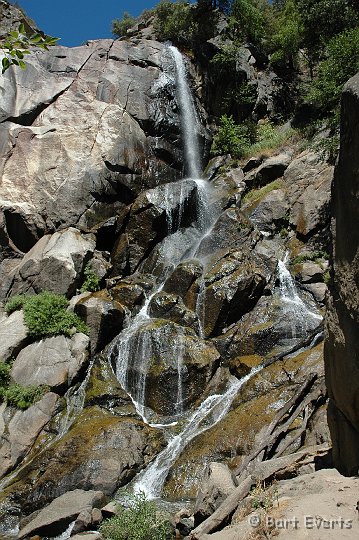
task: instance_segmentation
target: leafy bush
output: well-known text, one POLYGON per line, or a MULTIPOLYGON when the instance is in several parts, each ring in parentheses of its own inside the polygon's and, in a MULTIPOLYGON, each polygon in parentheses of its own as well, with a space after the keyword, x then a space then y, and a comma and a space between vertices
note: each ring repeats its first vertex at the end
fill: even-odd
POLYGON ((103 522, 100 527, 100 531, 106 540, 165 540, 172 537, 169 523, 158 514, 155 502, 147 500, 145 494, 141 492, 140 494, 131 497, 131 503, 129 508, 121 507, 117 516, 111 518, 103 522))
POLYGON ((68 305, 68 301, 64 296, 45 291, 37 295, 26 295, 14 297, 6 303, 5 309, 8 313, 22 307, 24 311, 24 319, 29 331, 29 335, 35 338, 40 338, 46 336, 52 336, 62 334, 70 337, 75 331, 79 332, 88 333, 89 330, 85 323, 75 314, 66 310, 68 305))
POLYGON ((115 36, 122 37, 126 35, 128 29, 135 25, 137 19, 131 15, 127 12, 124 12, 122 18, 120 19, 116 19, 112 21, 112 32, 115 36))
POLYGON ((225 154, 231 154, 232 157, 237 158, 242 157, 251 144, 250 131, 247 125, 243 124, 236 124, 232 116, 222 115, 220 119, 220 125, 218 131, 213 140, 211 151, 212 155, 225 154))
POLYGON ((237 38, 246 39, 259 46, 266 33, 266 22, 265 13, 263 9, 264 4, 256 0, 233 0, 231 11, 230 26, 237 37, 237 38))
POLYGON ((309 261, 317 262, 323 259, 329 259, 329 256, 327 252, 323 251, 318 251, 310 253, 305 253, 295 257, 292 261, 292 265, 298 264, 309 261))
POLYGON ((1 398, 1 393, 5 387, 9 385, 10 379, 10 375, 11 365, 2 361, 0 361, 0 396, 1 398))
POLYGON ((101 278, 94 273, 90 264, 87 264, 84 270, 84 276, 85 278, 83 284, 81 288, 81 292, 87 292, 85 291, 95 292, 99 290, 100 288, 100 282, 101 278))
POLYGON ((283 67, 287 67, 291 68, 295 67, 300 46, 303 31, 301 18, 294 0, 286 0, 282 10, 279 12, 277 22, 277 29, 271 39, 271 43, 272 53, 270 59, 271 65, 278 68, 283 67))
POLYGON ((24 60, 25 55, 30 54, 30 49, 34 47, 40 48, 46 50, 51 46, 55 46, 59 38, 52 37, 41 33, 36 33, 30 37, 26 33, 25 27, 23 23, 21 23, 18 30, 10 31, 4 42, 0 44, 0 50, 2 50, 4 56, 2 59, 2 73, 4 73, 11 65, 18 66, 22 69, 26 69, 26 64, 24 60))
POLYGON ((154 28, 157 35, 160 40, 169 40, 175 43, 191 40, 193 35, 198 29, 194 21, 191 7, 186 1, 173 2, 168 0, 164 0, 157 5, 154 10, 155 19, 154 28))
POLYGON ((287 125, 275 126, 269 122, 257 126, 256 137, 256 141, 244 152, 244 157, 261 153, 264 154, 277 149, 286 143, 296 135, 296 131, 287 125))

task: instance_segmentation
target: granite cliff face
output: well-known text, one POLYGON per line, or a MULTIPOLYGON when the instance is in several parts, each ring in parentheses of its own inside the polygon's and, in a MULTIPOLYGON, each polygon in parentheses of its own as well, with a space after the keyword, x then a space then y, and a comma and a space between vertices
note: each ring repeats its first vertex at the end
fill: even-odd
MULTIPOLYGON (((31 55, 26 72, 10 69, 1 80, 3 95, 0 130, 0 299, 3 303, 17 293, 35 294, 47 290, 65 295, 70 302, 69 309, 83 317, 90 328, 89 337, 74 330, 73 335, 52 336, 39 340, 29 334, 22 310, 0 315, 0 362, 12 362, 11 377, 15 383, 45 385, 47 393, 24 412, 2 402, 0 409, 0 454, 1 458, 0 535, 24 528, 21 537, 40 526, 37 512, 51 503, 58 504, 77 490, 113 497, 117 490, 133 480, 170 498, 195 497, 203 474, 203 462, 220 461, 237 470, 248 455, 262 444, 263 435, 286 403, 292 403, 290 426, 271 435, 261 453, 265 460, 329 441, 325 419, 326 401, 322 360, 322 313, 326 286, 330 193, 333 169, 316 151, 285 144, 271 153, 234 165, 229 156, 220 156, 207 163, 210 138, 206 99, 200 99, 209 74, 183 56, 182 84, 188 85, 190 120, 198 147, 198 170, 206 167, 200 178, 191 178, 183 126, 183 106, 174 57, 167 46, 138 33, 126 40, 100 40, 72 49, 58 47, 31 55), (99 278, 100 291, 79 293, 89 264, 99 278), (168 440, 181 440, 173 452, 168 440), (164 464, 158 475, 157 463, 164 464)), ((242 72, 255 73, 250 53, 243 59, 242 72)), ((60 526, 70 522, 71 510, 60 526)))
POLYGON ((334 252, 333 258, 332 283, 328 297, 326 325, 327 333, 325 348, 326 380, 330 399, 329 404, 328 418, 333 440, 334 463, 340 472, 347 475, 357 475, 359 467, 359 410, 358 405, 359 393, 358 378, 359 362, 358 358, 359 342, 358 324, 359 320, 359 258, 359 234, 358 230, 359 210, 358 192, 359 172, 359 74, 346 83, 342 97, 341 140, 339 158, 335 171, 332 195, 332 210, 333 220, 332 225, 334 252))

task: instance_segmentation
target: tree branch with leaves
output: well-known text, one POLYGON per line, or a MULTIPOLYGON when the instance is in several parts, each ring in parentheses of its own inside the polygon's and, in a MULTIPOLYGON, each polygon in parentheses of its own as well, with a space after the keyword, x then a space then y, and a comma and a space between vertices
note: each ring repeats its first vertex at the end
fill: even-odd
POLYGON ((40 33, 36 33, 30 36, 27 35, 24 24, 20 24, 18 30, 11 31, 3 43, 0 43, 0 50, 4 56, 3 57, 1 62, 2 68, 2 74, 4 74, 12 65, 20 67, 22 69, 26 69, 26 63, 24 60, 25 56, 31 53, 31 48, 39 48, 44 50, 48 50, 52 46, 56 45, 59 38, 50 36, 40 33))

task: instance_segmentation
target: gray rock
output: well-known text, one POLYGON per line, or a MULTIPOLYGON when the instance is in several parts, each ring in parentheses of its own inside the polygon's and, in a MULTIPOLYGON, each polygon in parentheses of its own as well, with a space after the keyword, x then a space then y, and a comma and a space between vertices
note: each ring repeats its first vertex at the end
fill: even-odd
POLYGON ((75 292, 76 288, 81 284, 82 274, 85 265, 92 255, 95 248, 95 238, 92 234, 84 235, 77 229, 71 227, 66 230, 43 236, 36 244, 24 257, 14 273, 14 282, 12 288, 12 294, 29 292, 36 293, 46 290, 71 297, 75 292))
POLYGON ((88 533, 76 534, 73 536, 71 536, 71 540, 103 540, 103 536, 98 532, 86 532, 88 533))
MULTIPOLYGON (((129 356, 128 377, 130 394, 136 399, 141 389, 141 380, 146 372, 146 382, 144 390, 144 404, 156 412, 162 415, 170 416, 187 409, 198 399, 218 366, 219 358, 218 351, 210 344, 197 337, 194 331, 188 327, 184 327, 167 320, 157 319, 150 319, 142 324, 129 335, 126 346, 129 356), (178 370, 180 366, 182 387, 180 393, 178 389, 178 370), (146 346, 146 358, 141 354, 146 346), (178 404, 178 397, 181 393, 181 402, 178 404)), ((118 354, 125 354, 116 344, 112 349, 112 361, 116 362, 118 354)))
POLYGON ((90 510, 94 507, 100 507, 104 500, 104 494, 100 491, 86 491, 79 489, 73 491, 69 491, 54 500, 46 507, 29 523, 19 532, 18 537, 19 540, 26 537, 35 535, 48 536, 55 536, 64 532, 69 524, 83 511, 90 510))
POLYGON ((200 320, 205 337, 217 335, 226 327, 238 321, 244 314, 252 309, 260 297, 266 284, 266 273, 257 260, 244 251, 234 250, 229 250, 211 265, 198 285, 198 298, 196 299, 197 311, 200 315, 200 320))
POLYGON ((118 505, 116 502, 112 501, 102 508, 101 509, 102 514, 105 519, 112 517, 116 515, 118 511, 118 505))
POLYGON ((156 188, 142 192, 131 208, 131 212, 126 230, 119 238, 112 253, 112 258, 114 266, 114 275, 119 274, 125 271, 132 273, 136 270, 138 266, 151 247, 165 238, 167 234, 181 226, 188 226, 192 222, 196 220, 198 211, 196 203, 197 197, 197 184, 192 180, 185 180, 175 183, 162 185, 156 188))
POLYGON ((25 346, 28 341, 28 330, 24 321, 23 312, 22 310, 18 310, 9 315, 8 317, 5 315, 0 318, 0 361, 5 361, 12 356, 16 356, 21 349, 25 346))
POLYGON ((122 329, 125 316, 125 310, 121 304, 112 300, 106 290, 91 294, 79 299, 75 305, 74 310, 86 323, 90 329, 90 349, 92 354, 104 348, 122 329))
POLYGON ((283 153, 278 155, 271 157, 265 160, 259 167, 256 171, 253 178, 254 186, 258 188, 263 186, 283 176, 284 173, 290 163, 292 158, 290 154, 286 153, 283 153))
POLYGON ((290 222, 295 228, 298 233, 304 236, 310 235, 317 227, 323 228, 329 223, 329 207, 333 174, 333 167, 329 165, 317 154, 310 151, 305 151, 292 161, 285 172, 284 176, 284 180, 286 191, 290 206, 290 222))
MULTIPOLYGON (((84 409, 66 434, 54 444, 37 454, 28 465, 21 482, 21 504, 27 513, 44 507, 54 498, 76 489, 91 490, 99 490, 109 496, 113 495, 118 488, 128 483, 161 449, 164 443, 162 435, 159 431, 144 424, 138 417, 128 415, 119 417, 96 406, 84 409)), ((72 522, 83 508, 77 509, 72 522)), ((102 500, 97 506, 102 507, 106 501, 102 500)), ((20 487, 17 483, 15 491, 20 487)))
POLYGON ((304 285, 304 289, 310 292, 314 298, 318 303, 323 303, 325 299, 326 293, 328 289, 327 285, 324 283, 312 283, 310 284, 306 284, 304 285))
POLYGON ((109 40, 89 41, 85 46, 73 48, 51 47, 49 51, 40 51, 28 58, 26 71, 9 69, 1 79, 1 90, 4 97, 0 111, 2 150, 0 158, 0 172, 3 180, 0 189, 0 210, 4 213, 5 225, 1 231, 23 252, 28 251, 44 233, 76 224, 79 229, 86 231, 114 215, 137 196, 144 187, 151 188, 160 183, 169 182, 178 178, 181 159, 181 143, 178 136, 180 130, 173 80, 161 76, 164 68, 171 61, 165 45, 147 39, 131 41, 109 40), (163 141, 166 151, 156 148, 155 141, 163 141))
POLYGON ((25 386, 30 385, 46 385, 59 391, 64 391, 75 380, 79 373, 85 366, 88 359, 88 354, 89 338, 83 334, 77 333, 70 339, 62 335, 54 337, 47 338, 32 344, 24 348, 17 357, 11 369, 11 375, 16 382, 25 386))
POLYGON ((324 267, 316 263, 312 262, 305 262, 295 267, 296 278, 304 284, 316 283, 323 280, 323 275, 325 271, 324 267))
POLYGON ((183 299, 187 292, 196 279, 202 275, 203 268, 201 263, 196 260, 191 261, 186 261, 179 264, 167 279, 163 287, 163 291, 174 294, 179 294, 183 299))
POLYGON ((149 305, 149 313, 152 317, 171 320, 172 321, 183 326, 187 326, 193 328, 198 334, 199 328, 199 324, 197 315, 187 308, 180 296, 164 292, 159 292, 153 296, 149 305))
MULTIPOLYGON (((6 434, 0 440, 0 477, 6 474, 18 464, 30 450, 38 435, 50 420, 57 407, 59 400, 59 395, 52 393, 47 393, 37 402, 24 411, 17 410, 6 427, 6 434)), ((3 430, 3 434, 5 430, 5 424, 3 430)))
MULTIPOLYGON (((261 230, 270 231, 274 232, 285 219, 289 210, 289 205, 285 193, 282 189, 277 189, 270 192, 256 203, 253 210, 253 205, 250 205, 249 219, 261 230)), ((245 208, 243 210, 245 213, 245 208)))
POLYGON ((211 462, 207 467, 202 481, 200 485, 195 504, 194 513, 194 522, 196 526, 212 514, 226 497, 232 493, 236 486, 234 478, 230 470, 226 465, 221 463, 211 462))

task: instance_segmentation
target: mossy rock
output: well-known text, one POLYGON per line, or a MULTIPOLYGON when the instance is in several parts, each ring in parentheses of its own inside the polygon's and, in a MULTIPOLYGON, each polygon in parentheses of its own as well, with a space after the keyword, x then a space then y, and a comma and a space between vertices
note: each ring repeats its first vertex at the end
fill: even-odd
POLYGON ((11 485, 4 489, 0 502, 6 500, 15 500, 21 506, 23 513, 28 514, 46 505, 52 500, 66 492, 74 489, 99 490, 110 496, 121 486, 129 482, 162 448, 164 444, 162 433, 133 417, 118 417, 96 406, 85 408, 70 429, 59 441, 55 441, 40 453, 15 476, 11 485))

